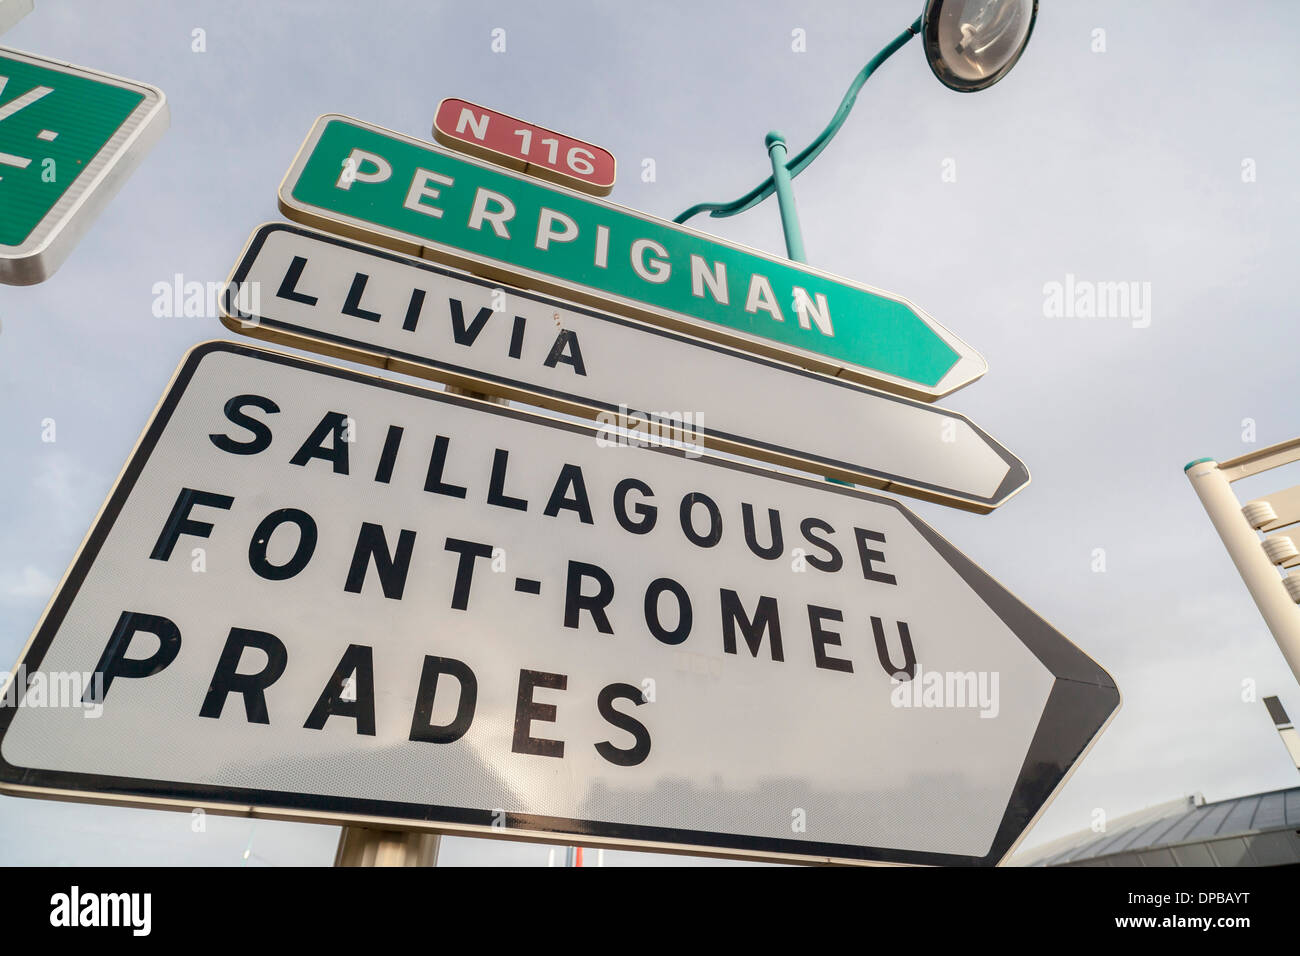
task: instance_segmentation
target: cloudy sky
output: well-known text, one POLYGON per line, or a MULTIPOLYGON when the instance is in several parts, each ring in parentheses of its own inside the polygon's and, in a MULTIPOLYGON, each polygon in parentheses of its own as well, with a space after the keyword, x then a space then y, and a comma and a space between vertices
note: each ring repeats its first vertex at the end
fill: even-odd
MULTIPOLYGON (((795 184, 811 264, 909 297, 981 352, 991 367, 985 378, 943 402, 975 420, 1029 464, 1034 483, 989 517, 918 503, 916 512, 1111 671, 1125 696, 1122 711, 1030 835, 1026 847, 1087 827, 1097 807, 1112 817, 1199 790, 1211 801, 1298 783, 1261 703, 1242 700, 1246 680, 1300 715, 1300 692, 1182 474, 1183 464, 1202 455, 1223 459, 1300 434, 1293 375, 1300 334, 1290 298, 1300 219, 1293 159, 1300 144, 1292 71, 1300 8, 1287 2, 1046 2, 1027 53, 1006 81, 978 95, 951 93, 933 79, 915 40, 870 81, 838 139, 795 184), (1093 318, 1054 314, 1046 290, 1065 281, 1133 282, 1149 294, 1139 315, 1093 318)), ((339 112, 424 138, 441 97, 461 96, 607 146, 621 162, 612 201, 667 218, 697 201, 733 199, 767 174, 764 133, 778 127, 797 150, 822 128, 857 69, 919 13, 920 0, 620 4, 558 0, 548 3, 323 2, 37 0, 35 11, 0 39, 0 44, 146 81, 166 91, 172 126, 50 282, 0 290, 0 667, 15 661, 183 352, 197 341, 229 336, 214 318, 154 318, 152 288, 159 281, 222 281, 254 226, 277 218, 276 188, 317 114, 339 112), (57 441, 42 442, 43 419, 57 422, 57 441), (655 161, 653 183, 636 175, 646 158, 655 161), (492 52, 493 29, 505 30, 506 51, 492 52), (794 30, 806 35, 806 52, 791 49, 794 30)), ((0 863, 328 864, 337 828, 225 819, 194 835, 186 815, 0 798, 0 863)), ((695 223, 721 236, 777 253, 783 248, 776 208, 769 202, 738 218, 695 223)), ((458 839, 444 841, 444 863, 546 864, 547 848, 458 839)), ((1298 480, 1280 473, 1237 489, 1245 499, 1298 480)), ((672 861, 610 852, 606 863, 672 861)))

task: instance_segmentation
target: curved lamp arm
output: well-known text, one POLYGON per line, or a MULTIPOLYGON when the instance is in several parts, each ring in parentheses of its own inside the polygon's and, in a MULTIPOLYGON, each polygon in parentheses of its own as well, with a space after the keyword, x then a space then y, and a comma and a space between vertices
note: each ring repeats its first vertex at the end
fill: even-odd
MULTIPOLYGON (((844 96, 831 122, 809 145, 786 164, 791 179, 811 164, 840 129, 854 105, 858 93, 867 80, 881 64, 921 31, 922 18, 918 17, 909 27, 876 55, 857 75, 844 96)), ((696 204, 675 217, 673 221, 680 224, 701 213, 708 212, 711 218, 729 217, 750 209, 774 193, 775 187, 773 176, 768 176, 763 182, 740 198, 728 203, 704 203, 696 204)))

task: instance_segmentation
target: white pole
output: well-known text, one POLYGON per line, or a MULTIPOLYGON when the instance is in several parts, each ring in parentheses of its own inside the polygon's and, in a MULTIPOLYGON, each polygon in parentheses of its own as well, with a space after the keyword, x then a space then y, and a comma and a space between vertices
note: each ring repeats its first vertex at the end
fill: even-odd
POLYGON ((1188 465, 1185 471, 1226 549, 1295 676, 1300 682, 1300 609, 1288 592, 1278 571, 1267 557, 1257 534, 1243 515, 1240 504, 1227 478, 1214 460, 1199 460, 1188 465))

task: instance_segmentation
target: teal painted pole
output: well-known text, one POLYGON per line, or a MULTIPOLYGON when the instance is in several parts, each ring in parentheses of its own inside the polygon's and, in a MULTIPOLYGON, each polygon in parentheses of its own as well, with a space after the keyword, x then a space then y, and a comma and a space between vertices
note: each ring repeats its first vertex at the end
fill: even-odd
MULTIPOLYGON (((849 87, 831 121, 818 137, 791 160, 786 167, 791 178, 803 171, 824 149, 843 125, 854 105, 861 88, 880 65, 921 31, 923 18, 918 17, 909 27, 876 55, 859 73, 849 87)), ((736 201, 720 203, 699 203, 687 209, 674 218, 673 222, 684 223, 698 214, 707 212, 711 218, 729 217, 748 210, 775 192, 775 173, 736 201)))
POLYGON ((785 137, 777 131, 771 131, 765 140, 773 170, 773 180, 781 217, 788 258, 801 263, 807 262, 789 170, 787 166, 787 152, 785 137))
MULTIPOLYGON (((771 131, 765 139, 773 169, 773 181, 780 211, 788 258, 803 263, 807 262, 790 175, 787 165, 787 152, 785 137, 779 131, 771 131)), ((832 478, 825 478, 828 482, 853 487, 851 483, 832 478)))

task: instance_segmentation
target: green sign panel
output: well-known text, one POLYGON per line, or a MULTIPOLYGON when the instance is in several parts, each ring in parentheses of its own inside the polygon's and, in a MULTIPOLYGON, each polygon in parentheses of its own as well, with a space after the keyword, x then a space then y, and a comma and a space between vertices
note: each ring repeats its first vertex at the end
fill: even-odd
POLYGON ((154 88, 86 69, 0 48, 0 281, 23 285, 41 281, 51 274, 130 170, 166 127, 167 110, 162 92, 154 88))
POLYGON ((615 310, 639 319, 930 401, 980 377, 987 368, 980 355, 905 299, 622 207, 534 180, 347 117, 320 117, 280 188, 280 208, 293 219, 466 268, 495 279, 615 310))

